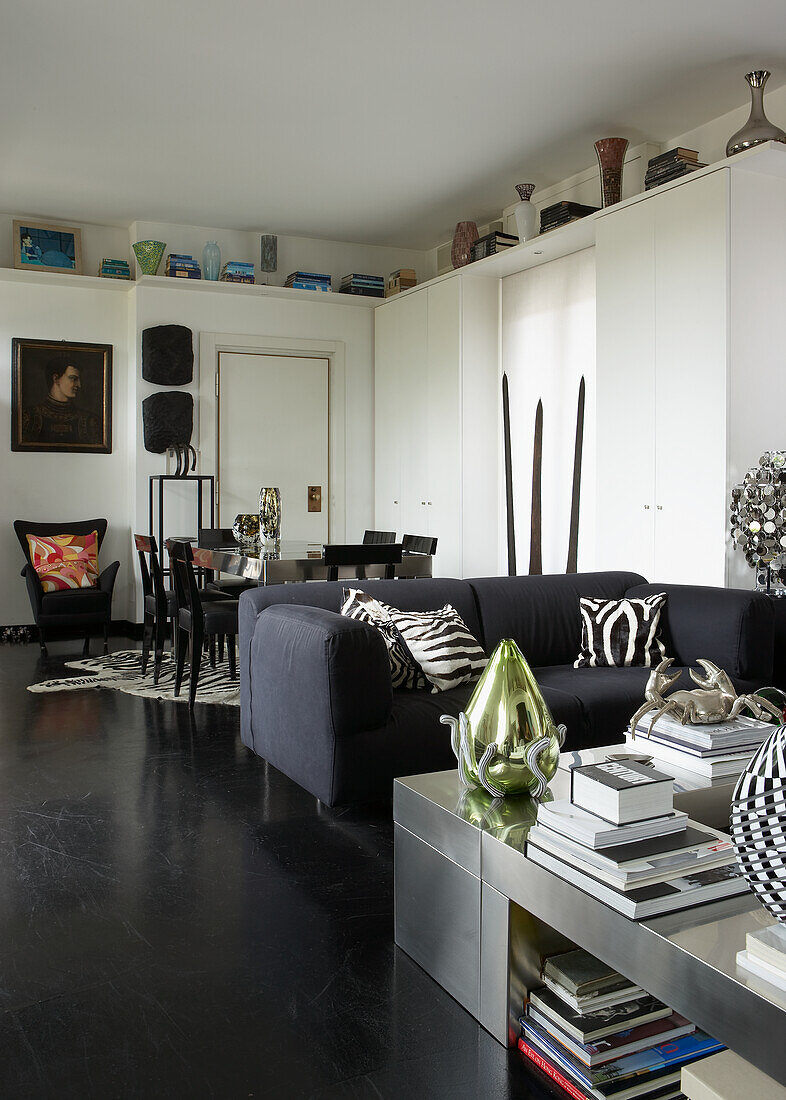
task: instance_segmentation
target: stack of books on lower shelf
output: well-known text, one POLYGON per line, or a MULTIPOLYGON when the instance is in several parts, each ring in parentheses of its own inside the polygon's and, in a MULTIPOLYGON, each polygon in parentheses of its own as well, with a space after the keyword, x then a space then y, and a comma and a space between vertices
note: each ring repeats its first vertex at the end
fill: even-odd
POLYGON ((575 1100, 625 1100, 636 1097, 664 1100, 681 1097, 680 1080, 682 1066, 725 1048, 683 1017, 589 953, 578 948, 545 960, 542 976, 544 985, 531 991, 520 1021, 522 1033, 517 1046, 530 1061, 575 1100))
POLYGON ((384 276, 352 273, 342 277, 339 293, 355 295, 377 297, 385 297, 385 287, 384 276))
POLYGON ((649 190, 662 184, 681 177, 707 165, 698 162, 698 151, 682 148, 675 148, 650 159, 645 177, 645 190, 649 190))
POLYGON ((487 234, 480 238, 471 247, 471 261, 475 262, 503 251, 519 243, 519 238, 511 234, 496 231, 487 234))
POLYGON ((170 253, 167 258, 166 267, 166 275, 170 277, 174 277, 194 279, 202 279, 201 270, 199 264, 191 255, 170 253))
POLYGON ((527 836, 527 858, 632 919, 639 920, 746 892, 748 887, 736 864, 734 849, 728 835, 693 821, 673 806, 673 778, 634 761, 610 761, 571 769, 571 799, 539 804, 536 824, 527 836))
POLYGON ((598 208, 569 201, 561 201, 540 211, 540 233, 542 234, 560 226, 587 216, 596 212, 598 208))
POLYGON ((332 292, 332 281, 330 275, 303 271, 298 270, 290 274, 285 282, 285 286, 291 288, 328 292, 332 292))
POLYGON ((228 261, 223 266, 219 277, 220 281, 226 282, 246 284, 254 284, 255 280, 255 275, 254 264, 250 262, 240 261, 228 261))
POLYGON ((628 750, 647 753, 662 763, 686 771, 694 771, 713 782, 727 782, 741 773, 753 754, 774 730, 772 724, 743 716, 717 723, 700 725, 683 724, 669 715, 663 715, 654 720, 656 711, 645 714, 637 723, 634 731, 629 729, 626 736, 628 750))
POLYGON ((736 959, 738 966, 781 990, 786 990, 786 925, 776 924, 746 935, 746 949, 738 952, 736 959))
POLYGON ((120 259, 103 258, 98 273, 99 277, 127 280, 131 279, 130 267, 128 261, 120 259))
POLYGON ((414 269, 397 269, 388 276, 386 287, 386 297, 392 296, 417 285, 417 279, 414 269))

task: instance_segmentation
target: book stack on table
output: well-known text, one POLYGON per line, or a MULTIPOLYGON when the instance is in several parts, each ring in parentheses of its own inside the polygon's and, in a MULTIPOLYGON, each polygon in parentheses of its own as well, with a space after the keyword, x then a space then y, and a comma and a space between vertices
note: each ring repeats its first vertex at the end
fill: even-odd
POLYGON ((631 919, 637 920, 746 892, 748 887, 736 864, 734 848, 728 835, 690 820, 685 813, 673 809, 673 778, 634 761, 610 761, 571 769, 571 799, 539 804, 536 825, 528 832, 526 857, 631 919))
POLYGON ((540 233, 542 234, 560 226, 587 216, 596 212, 598 208, 569 201, 561 201, 540 211, 540 233))
POLYGON ((736 959, 738 966, 782 991, 786 990, 786 924, 775 924, 746 935, 746 949, 738 952, 736 959))
POLYGON ((246 284, 254 284, 255 280, 255 273, 254 264, 250 262, 240 261, 228 261, 223 266, 219 277, 220 281, 226 282, 246 284))
POLYGON ((519 243, 519 238, 511 234, 496 231, 479 238, 471 247, 471 263, 503 251, 519 243))
POLYGON ((739 776, 754 753, 774 730, 773 724, 742 716, 716 724, 684 725, 669 715, 662 715, 653 722, 655 710, 645 713, 637 724, 635 731, 628 730, 626 737, 628 750, 643 752, 655 758, 661 763, 686 771, 694 771, 712 781, 722 781, 739 776))
POLYGON ((388 276, 386 287, 386 297, 392 296, 417 285, 417 279, 414 269, 397 269, 388 276))
POLYGON ((385 294, 385 284, 383 276, 379 276, 355 273, 351 273, 342 278, 339 293, 346 294, 377 297, 383 298, 385 294))
POLYGON ((284 285, 287 287, 292 288, 328 292, 332 292, 332 281, 330 275, 297 270, 289 275, 284 285))
POLYGON ((201 270, 199 264, 191 255, 170 253, 167 258, 166 267, 166 276, 173 277, 196 279, 202 279, 201 270))
POLYGON ((665 1100, 684 1096, 680 1089, 680 1067, 725 1048, 683 1017, 589 953, 579 948, 545 959, 542 976, 545 985, 531 991, 520 1023, 523 1030, 517 1046, 528 1059, 575 1100, 625 1100, 636 1097, 665 1100))
POLYGON ((707 165, 698 162, 698 151, 682 148, 675 148, 650 159, 645 177, 645 190, 649 190, 662 184, 681 177, 707 165))

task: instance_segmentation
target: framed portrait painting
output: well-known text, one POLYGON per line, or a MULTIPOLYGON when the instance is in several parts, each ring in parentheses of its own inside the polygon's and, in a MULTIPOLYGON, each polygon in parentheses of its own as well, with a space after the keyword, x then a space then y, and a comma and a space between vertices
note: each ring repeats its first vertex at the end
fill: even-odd
POLYGON ((20 269, 66 273, 82 275, 81 232, 78 228, 28 221, 13 220, 13 251, 15 268, 20 269))
POLYGON ((76 343, 14 338, 12 342, 12 451, 42 451, 112 453, 112 344, 76 343))

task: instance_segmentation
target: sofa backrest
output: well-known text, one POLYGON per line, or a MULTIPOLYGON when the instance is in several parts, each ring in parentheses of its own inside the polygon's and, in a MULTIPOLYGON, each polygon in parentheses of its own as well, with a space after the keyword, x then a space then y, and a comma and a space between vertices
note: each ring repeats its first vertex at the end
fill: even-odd
POLYGON ((578 655, 581 641, 581 623, 579 601, 580 596, 597 596, 607 598, 620 598, 634 585, 646 583, 641 575, 624 572, 598 572, 559 575, 504 577, 472 579, 468 582, 475 591, 486 653, 490 653, 502 638, 514 638, 532 668, 573 663, 578 655))
POLYGON ((283 584, 261 587, 243 594, 243 600, 252 599, 258 613, 268 606, 285 603, 312 606, 335 612, 340 611, 344 589, 357 588, 386 603, 406 611, 436 610, 449 603, 457 610, 474 636, 484 645, 473 590, 466 581, 442 578, 423 579, 370 580, 347 580, 283 584))

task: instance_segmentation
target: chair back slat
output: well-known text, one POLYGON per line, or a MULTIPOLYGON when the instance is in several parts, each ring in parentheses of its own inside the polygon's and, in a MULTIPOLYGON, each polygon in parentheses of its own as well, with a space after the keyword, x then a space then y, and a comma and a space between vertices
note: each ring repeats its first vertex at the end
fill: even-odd
POLYGON ((231 528, 200 528, 198 531, 198 545, 209 549, 229 547, 236 545, 236 541, 233 532, 231 528))
POLYGON ((393 566, 402 561, 402 545, 398 543, 388 543, 384 544, 327 544, 324 548, 324 561, 328 569, 327 580, 338 580, 338 569, 342 566, 352 566, 356 568, 358 577, 362 579, 364 567, 368 565, 383 565, 387 567, 386 576, 393 566))
POLYGON ((363 541, 363 545, 375 545, 396 543, 396 533, 388 531, 365 530, 363 541))
POLYGON ((203 622, 204 618, 204 612, 193 567, 193 552, 190 543, 181 542, 174 540, 167 540, 166 544, 170 559, 170 563, 175 584, 176 599, 179 610, 186 609, 191 613, 192 623, 203 622))
POLYGON ((432 556, 436 554, 438 539, 435 537, 404 534, 402 541, 402 547, 404 552, 432 556))
POLYGON ((65 534, 83 535, 90 534, 94 529, 97 533, 98 541, 98 550, 100 551, 107 529, 107 518, 99 518, 90 520, 66 521, 52 523, 29 520, 15 520, 13 526, 19 542, 28 563, 32 564, 27 538, 27 534, 48 537, 65 534))

